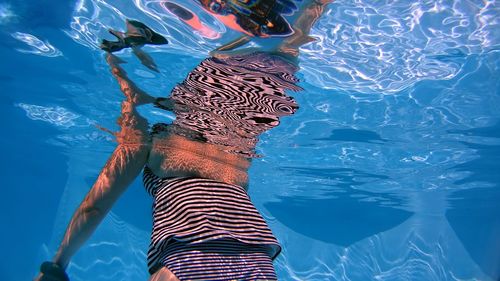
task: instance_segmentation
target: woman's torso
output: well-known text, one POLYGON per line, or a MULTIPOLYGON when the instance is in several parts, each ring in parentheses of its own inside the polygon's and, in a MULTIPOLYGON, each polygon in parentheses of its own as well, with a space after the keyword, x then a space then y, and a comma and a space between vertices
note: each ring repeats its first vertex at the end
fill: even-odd
POLYGON ((250 165, 250 160, 244 157, 234 154, 227 153, 220 149, 217 145, 196 141, 180 135, 166 133, 166 134, 155 135, 152 139, 152 144, 148 160, 147 165, 157 176, 162 178, 171 177, 195 177, 204 178, 241 186, 247 188, 248 184, 248 169, 250 165))
POLYGON ((177 85, 172 91, 171 100, 174 104, 174 111, 176 118, 171 125, 157 124, 152 129, 152 146, 147 165, 158 177, 199 177, 246 187, 248 183, 248 171, 250 159, 257 156, 254 150, 260 134, 278 125, 280 117, 293 114, 298 107, 293 98, 285 94, 286 90, 298 91, 302 89, 294 84, 298 81, 293 75, 297 68, 279 56, 262 53, 254 53, 224 58, 208 58, 191 71, 183 82, 177 85))

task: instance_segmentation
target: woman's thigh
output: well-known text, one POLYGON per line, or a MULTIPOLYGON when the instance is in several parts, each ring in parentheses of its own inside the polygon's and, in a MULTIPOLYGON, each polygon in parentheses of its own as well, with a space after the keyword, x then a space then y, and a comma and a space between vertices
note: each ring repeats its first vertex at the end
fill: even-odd
POLYGON ((179 281, 177 277, 169 270, 165 267, 162 267, 162 268, 152 275, 149 281, 179 281))

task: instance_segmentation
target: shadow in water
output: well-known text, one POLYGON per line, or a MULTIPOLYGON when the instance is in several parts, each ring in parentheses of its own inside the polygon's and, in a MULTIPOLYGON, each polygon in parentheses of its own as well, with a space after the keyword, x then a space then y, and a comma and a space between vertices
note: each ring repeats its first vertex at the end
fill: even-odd
POLYGON ((317 178, 328 178, 336 183, 328 186, 337 189, 341 187, 340 191, 334 192, 328 192, 318 199, 300 196, 294 197, 279 197, 280 201, 267 203, 265 205, 272 215, 289 228, 303 235, 325 242, 347 247, 365 238, 392 228, 402 223, 410 217, 413 213, 392 207, 393 206, 402 206, 403 200, 393 195, 357 190, 353 187, 366 184, 378 180, 388 179, 387 176, 371 174, 351 169, 324 169, 302 168, 286 168, 290 173, 317 178))
POLYGON ((375 132, 366 130, 348 129, 336 129, 332 131, 330 136, 325 138, 318 138, 314 140, 333 141, 350 141, 355 142, 376 143, 383 143, 388 141, 384 139, 379 135, 375 132))
MULTIPOLYGON (((454 193, 450 199, 452 208, 446 212, 446 218, 472 259, 479 265, 484 272, 496 280, 500 277, 500 231, 500 207, 498 203, 500 199, 500 175, 498 171, 498 163, 500 163, 500 145, 485 145, 463 142, 469 149, 474 149, 479 157, 475 159, 453 167, 457 171, 467 171, 470 175, 454 183, 458 185, 473 183, 484 183, 486 187, 463 190, 454 193)), ((500 123, 493 126, 460 131, 450 131, 450 133, 457 133, 469 136, 500 138, 500 123)))

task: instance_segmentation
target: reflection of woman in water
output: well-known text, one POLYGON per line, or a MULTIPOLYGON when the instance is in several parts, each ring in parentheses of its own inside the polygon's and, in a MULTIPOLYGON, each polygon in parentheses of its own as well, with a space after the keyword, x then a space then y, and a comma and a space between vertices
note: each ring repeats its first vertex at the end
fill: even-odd
POLYGON ((298 55, 298 48, 309 40, 307 36, 313 23, 321 14, 328 0, 316 0, 307 5, 293 26, 294 34, 284 40, 274 53, 256 53, 219 56, 206 59, 188 75, 185 81, 175 87, 170 98, 155 99, 139 89, 127 76, 124 70, 119 66, 120 60, 111 54, 107 54, 107 61, 126 98, 122 105, 122 115, 119 120, 121 129, 116 135, 118 145, 73 217, 53 261, 43 263, 38 280, 68 280, 64 271, 71 257, 91 234, 120 196, 142 170, 145 188, 153 197, 153 227, 148 257, 148 265, 152 280, 277 280, 272 261, 279 253, 281 248, 265 221, 252 204, 247 194, 249 166, 259 134, 277 125, 281 116, 293 114, 297 108, 293 99, 285 95, 285 90, 300 90, 293 75, 297 68, 291 61, 298 55), (155 124, 149 133, 149 123, 137 113, 136 106, 152 102, 158 107, 173 111, 177 119, 171 124, 155 124))

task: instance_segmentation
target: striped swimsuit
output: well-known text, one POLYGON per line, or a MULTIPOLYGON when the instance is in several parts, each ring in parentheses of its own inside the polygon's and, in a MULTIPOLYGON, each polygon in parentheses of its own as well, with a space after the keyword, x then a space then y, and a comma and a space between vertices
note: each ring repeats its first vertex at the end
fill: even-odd
POLYGON ((148 253, 148 265, 151 275, 165 265, 180 281, 189 280, 215 280, 219 281, 230 280, 277 280, 272 261, 282 249, 262 217, 252 204, 244 188, 239 186, 202 178, 161 178, 155 175, 147 166, 144 170, 144 184, 149 194, 154 197, 153 210, 153 228, 150 247, 148 253))

